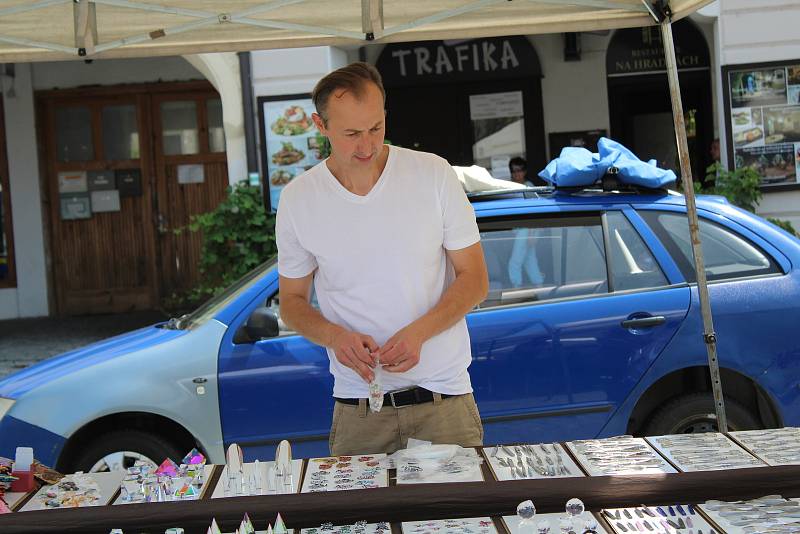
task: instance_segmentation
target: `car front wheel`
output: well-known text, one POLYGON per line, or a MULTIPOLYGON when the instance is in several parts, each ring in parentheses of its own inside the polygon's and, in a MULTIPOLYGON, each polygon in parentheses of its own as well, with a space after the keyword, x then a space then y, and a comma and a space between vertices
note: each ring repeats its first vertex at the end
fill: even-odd
POLYGON ((188 451, 180 451, 174 444, 159 436, 148 432, 137 430, 121 430, 99 436, 77 457, 74 463, 74 471, 97 472, 120 470, 124 470, 134 465, 137 460, 157 466, 168 457, 178 462, 188 451))
MULTIPOLYGON (((713 394, 709 392, 684 395, 671 400, 653 414, 645 429, 645 435, 650 436, 706 432, 717 432, 719 428, 716 415, 713 394)), ((739 403, 729 398, 725 398, 725 408, 728 427, 729 431, 763 428, 760 420, 739 403)))

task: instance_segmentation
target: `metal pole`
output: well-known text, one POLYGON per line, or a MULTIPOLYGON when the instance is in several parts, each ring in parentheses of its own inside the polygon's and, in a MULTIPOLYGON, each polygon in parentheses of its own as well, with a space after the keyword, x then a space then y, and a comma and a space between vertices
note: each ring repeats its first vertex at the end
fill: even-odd
POLYGON ((681 170, 681 178, 686 202, 690 233, 704 330, 703 338, 706 345, 711 382, 719 431, 724 433, 728 430, 716 348, 716 335, 714 331, 702 250, 699 235, 699 227, 684 119, 671 22, 667 19, 660 23, 663 44, 665 52, 674 123, 681 170))

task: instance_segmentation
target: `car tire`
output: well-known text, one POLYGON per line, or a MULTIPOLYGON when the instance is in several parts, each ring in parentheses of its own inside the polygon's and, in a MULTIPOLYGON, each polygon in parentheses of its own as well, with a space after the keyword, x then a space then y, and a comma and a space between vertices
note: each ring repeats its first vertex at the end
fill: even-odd
POLYGON ((168 457, 177 462, 189 451, 182 451, 172 442, 158 435, 138 430, 123 430, 108 433, 100 436, 82 450, 72 463, 73 470, 87 472, 108 470, 113 465, 118 465, 123 469, 132 466, 135 460, 149 461, 157 466, 168 457), (106 462, 105 469, 100 463, 102 459, 106 462), (113 461, 106 461, 110 457, 113 461))
MULTIPOLYGON (((650 436, 718 431, 713 394, 709 392, 684 395, 673 399, 656 411, 645 426, 644 435, 650 436)), ((725 407, 728 429, 735 430, 755 429, 762 428, 760 420, 739 403, 727 397, 725 401, 725 407)))

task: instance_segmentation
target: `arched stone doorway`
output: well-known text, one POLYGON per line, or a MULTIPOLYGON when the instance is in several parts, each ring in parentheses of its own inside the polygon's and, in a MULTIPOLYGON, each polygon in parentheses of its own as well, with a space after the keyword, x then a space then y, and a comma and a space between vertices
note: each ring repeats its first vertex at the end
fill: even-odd
MULTIPOLYGON (((621 29, 615 32, 607 49, 606 66, 611 136, 629 147, 643 160, 657 159, 659 166, 679 172, 671 105, 665 66, 664 52, 659 27, 621 29)), ((712 163, 709 149, 714 139, 712 94, 709 51, 707 41, 698 27, 691 21, 685 19, 673 24, 673 30, 693 177, 695 181, 704 180, 707 167, 712 163)))

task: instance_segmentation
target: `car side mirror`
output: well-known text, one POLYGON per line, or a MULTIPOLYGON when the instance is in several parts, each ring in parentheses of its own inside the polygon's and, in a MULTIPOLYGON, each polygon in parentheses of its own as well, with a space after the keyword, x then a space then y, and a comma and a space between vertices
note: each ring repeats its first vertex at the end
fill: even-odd
POLYGON ((259 307, 254 310, 244 325, 240 328, 235 337, 234 343, 251 343, 266 338, 271 338, 279 336, 280 331, 278 318, 275 312, 271 308, 265 307, 259 307))

